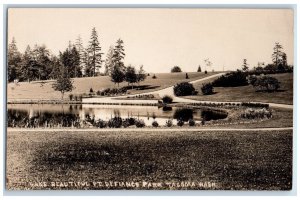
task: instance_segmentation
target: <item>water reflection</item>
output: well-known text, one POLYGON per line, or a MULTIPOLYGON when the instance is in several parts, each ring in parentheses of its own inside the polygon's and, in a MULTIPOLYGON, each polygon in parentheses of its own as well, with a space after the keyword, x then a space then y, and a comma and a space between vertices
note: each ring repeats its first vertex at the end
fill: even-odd
POLYGON ((203 119, 207 121, 214 119, 228 117, 221 113, 214 114, 214 112, 204 112, 199 109, 181 108, 177 108, 165 111, 163 108, 151 106, 134 106, 102 105, 87 105, 43 104, 9 104, 7 114, 7 122, 8 127, 17 127, 32 128, 43 127, 47 128, 60 127, 105 127, 107 126, 112 127, 115 125, 109 125, 109 121, 114 121, 111 119, 118 119, 113 123, 120 123, 116 125, 119 128, 122 121, 122 127, 128 127, 135 123, 131 120, 139 121, 143 120, 146 126, 152 126, 152 122, 155 120, 161 126, 165 125, 167 120, 172 119, 175 125, 177 120, 180 120, 186 122, 191 119, 199 122, 203 119))

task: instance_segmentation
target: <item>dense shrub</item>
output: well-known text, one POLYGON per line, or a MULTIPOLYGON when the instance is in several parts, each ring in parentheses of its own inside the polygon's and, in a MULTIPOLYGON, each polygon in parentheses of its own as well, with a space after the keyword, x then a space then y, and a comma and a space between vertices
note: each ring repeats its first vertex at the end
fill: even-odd
POLYGON ((259 109, 247 108, 241 115, 242 118, 251 119, 256 119, 271 118, 272 116, 272 112, 269 110, 265 108, 259 109))
POLYGON ((173 125, 173 121, 170 119, 169 118, 166 122, 166 126, 169 127, 171 127, 173 125))
POLYGON ((167 95, 166 95, 162 98, 163 102, 163 103, 168 104, 169 104, 173 102, 173 98, 171 96, 167 95))
POLYGON ((272 92, 277 91, 280 87, 280 83, 276 78, 269 76, 258 76, 255 81, 252 81, 252 85, 256 90, 257 91, 261 91, 272 92))
POLYGON ((207 70, 206 69, 204 73, 207 74, 207 70))
POLYGON ((188 73, 186 73, 186 77, 184 78, 189 79, 188 73))
POLYGON ((225 119, 228 115, 228 113, 224 111, 219 110, 215 110, 207 109, 208 110, 204 110, 201 112, 201 116, 204 121, 216 120, 221 119, 225 119))
POLYGON ((176 96, 180 96, 195 95, 196 93, 195 89, 193 85, 187 82, 184 82, 176 84, 173 88, 174 93, 176 96))
POLYGON ((248 73, 237 70, 239 71, 233 72, 231 72, 226 74, 219 77, 211 83, 215 87, 235 87, 248 85, 247 76, 247 74, 248 73))
POLYGON ((111 118, 108 122, 108 127, 113 128, 120 128, 122 125, 122 118, 120 117, 113 117, 115 118, 111 118))
POLYGON ((175 66, 171 69, 171 73, 173 73, 182 72, 181 68, 179 66, 175 66))
POLYGON ((153 127, 158 127, 159 125, 157 121, 153 121, 152 124, 153 127))
POLYGON ((191 119, 189 121, 189 126, 195 126, 196 122, 195 124, 195 120, 191 119))
POLYGON ((152 79, 156 79, 157 78, 155 74, 152 76, 152 79))
POLYGON ((178 120, 177 123, 177 125, 181 127, 182 126, 184 125, 184 121, 182 120, 178 120))
POLYGON ((170 106, 163 106, 163 111, 171 111, 172 109, 172 107, 170 106))
POLYGON ((94 93, 93 88, 90 88, 89 93, 94 93))
POLYGON ((97 121, 96 120, 95 126, 99 128, 106 128, 107 126, 107 122, 104 121, 100 119, 97 121))
POLYGON ((208 84, 203 84, 201 88, 202 94, 205 95, 210 95, 214 93, 213 89, 213 85, 210 83, 206 83, 208 84))
POLYGON ((136 127, 140 128, 145 127, 145 122, 141 119, 139 119, 135 121, 135 123, 136 127))
POLYGON ((242 106, 248 107, 259 108, 264 108, 268 109, 269 108, 269 104, 257 103, 246 102, 242 102, 241 105, 242 106))

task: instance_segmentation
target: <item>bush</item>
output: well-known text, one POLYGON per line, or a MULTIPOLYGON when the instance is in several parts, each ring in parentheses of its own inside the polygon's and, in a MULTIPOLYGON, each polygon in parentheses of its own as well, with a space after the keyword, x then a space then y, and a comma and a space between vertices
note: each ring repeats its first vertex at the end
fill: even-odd
POLYGON ((169 104, 173 102, 173 98, 171 96, 167 95, 166 95, 162 98, 163 102, 164 103, 169 104))
POLYGON ((139 119, 138 121, 137 119, 135 123, 136 127, 140 128, 145 127, 145 122, 143 120, 139 119))
POLYGON ((189 126, 195 126, 196 123, 195 122, 193 119, 190 119, 189 122, 189 126))
POLYGON ((186 79, 189 79, 189 77, 187 73, 186 74, 186 79))
POLYGON ((157 78, 155 74, 152 76, 152 79, 156 79, 157 78))
POLYGON ((171 73, 173 73, 182 72, 181 68, 179 66, 175 66, 171 69, 171 73))
POLYGON ((95 126, 99 128, 106 128, 107 126, 107 122, 103 121, 105 120, 98 119, 100 120, 96 121, 95 126))
POLYGON ((240 104, 242 105, 241 106, 249 107, 260 108, 264 108, 268 109, 269 108, 269 104, 257 103, 244 102, 240 104))
POLYGON ((120 117, 113 117, 115 118, 111 118, 108 122, 108 126, 111 128, 120 128, 122 125, 122 118, 120 117))
POLYGON ((277 91, 280 87, 280 83, 276 78, 269 76, 259 76, 252 85, 256 90, 257 91, 261 91, 272 92, 277 91))
POLYGON ((158 127, 159 125, 157 121, 153 121, 152 124, 153 127, 158 127))
POLYGON ((72 101, 73 99, 73 94, 69 94, 69 100, 72 101))
POLYGON ((247 77, 247 73, 243 72, 239 70, 235 72, 231 72, 221 76, 212 82, 212 85, 215 87, 235 87, 248 85, 247 77))
POLYGON ((271 111, 266 109, 266 108, 259 109, 247 108, 241 115, 242 118, 251 119, 257 119, 270 118, 272 117, 272 113, 271 111))
POLYGON ((205 95, 210 95, 214 93, 213 89, 213 85, 210 83, 206 83, 208 84, 203 84, 201 88, 202 94, 205 95))
POLYGON ((169 127, 171 127, 173 125, 173 121, 170 119, 169 118, 166 122, 166 126, 169 127))
POLYGON ((90 88, 89 94, 90 93, 94 93, 93 88, 90 88))
POLYGON ((193 85, 187 82, 181 82, 183 83, 179 83, 175 85, 173 89, 174 93, 176 96, 180 96, 195 95, 196 93, 195 89, 193 85))
POLYGON ((182 126, 184 125, 184 121, 182 120, 178 120, 177 123, 177 125, 181 127, 182 126))
POLYGON ((206 69, 204 73, 207 74, 207 70, 206 69))
MULTIPOLYGON (((135 125, 136 119, 131 117, 130 118, 126 118, 123 123, 125 123, 125 125, 130 126, 135 125)), ((124 124, 123 125, 124 127, 124 124)))

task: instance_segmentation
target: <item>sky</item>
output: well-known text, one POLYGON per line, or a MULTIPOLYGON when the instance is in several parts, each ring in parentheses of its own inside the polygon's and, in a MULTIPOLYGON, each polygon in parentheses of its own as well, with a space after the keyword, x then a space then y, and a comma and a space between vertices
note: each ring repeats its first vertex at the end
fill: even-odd
POLYGON ((105 58, 110 45, 114 45, 120 37, 124 42, 126 56, 124 61, 126 65, 130 64, 137 67, 143 65, 146 72, 169 72, 172 67, 176 65, 186 72, 196 71, 199 65, 205 70, 205 59, 209 59, 212 63, 212 67, 207 67, 208 71, 234 70, 241 67, 243 59, 247 59, 250 68, 254 67, 258 62, 272 63, 271 57, 275 42, 279 42, 287 55, 288 64, 293 64, 294 58, 294 31, 293 10, 288 9, 188 9, 162 8, 10 8, 8 12, 8 42, 15 38, 19 51, 24 52, 28 44, 32 47, 36 44, 45 44, 50 51, 56 55, 67 48, 70 41, 74 43, 80 34, 85 47, 87 47, 92 28, 95 27, 98 33, 100 45, 105 58))

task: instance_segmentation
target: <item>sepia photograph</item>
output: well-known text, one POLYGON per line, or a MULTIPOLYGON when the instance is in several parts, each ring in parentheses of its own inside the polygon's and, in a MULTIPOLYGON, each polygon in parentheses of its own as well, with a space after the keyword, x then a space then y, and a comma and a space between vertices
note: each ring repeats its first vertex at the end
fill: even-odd
POLYGON ((293 187, 293 95, 294 69, 294 9, 280 8, 123 8, 25 8, 7 8, 6 63, 6 107, 5 188, 10 191, 37 190, 180 190, 291 191, 293 187))

